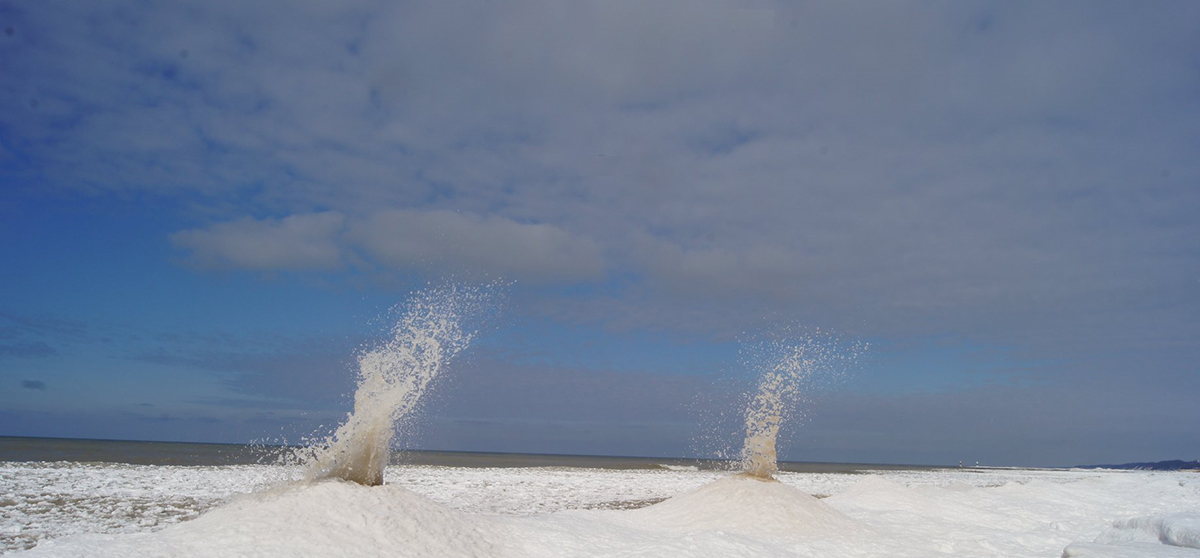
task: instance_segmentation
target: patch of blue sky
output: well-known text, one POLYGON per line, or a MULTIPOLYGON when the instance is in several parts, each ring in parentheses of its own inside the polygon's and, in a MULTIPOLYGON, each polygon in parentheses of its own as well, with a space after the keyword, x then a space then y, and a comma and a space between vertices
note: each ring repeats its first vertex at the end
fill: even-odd
POLYGON ((229 333, 270 332, 284 336, 312 332, 339 334, 345 332, 360 335, 368 331, 370 318, 398 301, 394 294, 343 287, 334 281, 322 286, 320 273, 293 274, 282 270, 268 275, 247 271, 199 271, 179 265, 177 252, 168 239, 175 226, 173 210, 151 199, 137 209, 130 208, 127 201, 98 198, 70 202, 48 197, 40 197, 22 204, 22 211, 11 212, 5 226, 10 241, 0 244, 0 258, 15 264, 1 274, 8 288, 0 293, 0 308, 21 315, 71 318, 86 321, 94 326, 132 324, 147 332, 221 331, 229 333))
POLYGON ((673 333, 645 330, 620 332, 608 331, 597 325, 566 324, 538 318, 528 318, 520 321, 494 335, 481 338, 481 348, 504 352, 517 363, 531 365, 547 365, 617 372, 635 372, 659 374, 740 374, 738 362, 738 344, 734 342, 712 342, 687 339, 673 333), (509 346, 518 348, 514 353, 508 352, 509 346))
POLYGON ((148 404, 174 409, 186 408, 195 398, 223 396, 229 392, 223 377, 210 371, 178 366, 164 366, 154 363, 90 354, 80 352, 43 359, 28 359, 16 365, 11 361, 6 364, 3 376, 4 389, 0 389, 0 407, 13 412, 26 413, 83 413, 98 414, 136 411, 148 404), (26 378, 35 378, 46 385, 44 390, 13 389, 16 383, 26 378))
POLYGON ((1047 362, 1022 359, 1012 355, 1003 348, 988 346, 962 339, 928 338, 899 341, 880 338, 871 340, 871 349, 865 353, 856 370, 846 375, 845 385, 850 390, 869 394, 896 395, 948 392, 982 387, 1012 381, 1014 371, 1053 366, 1047 362))

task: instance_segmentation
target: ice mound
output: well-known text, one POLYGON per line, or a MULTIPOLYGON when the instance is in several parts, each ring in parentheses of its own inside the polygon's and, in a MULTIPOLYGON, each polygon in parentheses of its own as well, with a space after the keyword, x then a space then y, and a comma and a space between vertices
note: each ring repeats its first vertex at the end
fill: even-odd
POLYGON ((494 556, 504 553, 494 546, 496 525, 486 517, 467 516, 401 487, 390 485, 370 488, 348 482, 334 480, 294 486, 239 498, 190 522, 181 523, 155 533, 119 536, 85 535, 47 541, 24 555, 30 558, 41 557, 221 557, 254 555, 299 557, 356 556, 494 556))
POLYGON ((1061 558, 1200 558, 1200 552, 1187 548, 1168 546, 1150 543, 1132 543, 1117 545, 1090 543, 1074 543, 1065 548, 1061 558))
POLYGON ((1160 558, 1183 557, 1200 558, 1200 513, 1181 513, 1143 516, 1115 521, 1112 526, 1092 543, 1072 543, 1065 548, 1062 554, 1063 558, 1160 558))
POLYGON ((1167 545, 1196 549, 1200 549, 1200 513, 1183 513, 1176 514, 1140 517, 1115 522, 1113 530, 1103 536, 1096 542, 1110 542, 1110 540, 1124 540, 1123 534, 1132 533, 1139 539, 1138 535, 1145 536, 1167 545))
POLYGON ((808 494, 785 484, 736 475, 727 477, 654 505, 626 512, 627 517, 641 525, 666 530, 691 532, 706 531, 730 532, 755 536, 788 538, 851 534, 867 530, 863 525, 808 494))

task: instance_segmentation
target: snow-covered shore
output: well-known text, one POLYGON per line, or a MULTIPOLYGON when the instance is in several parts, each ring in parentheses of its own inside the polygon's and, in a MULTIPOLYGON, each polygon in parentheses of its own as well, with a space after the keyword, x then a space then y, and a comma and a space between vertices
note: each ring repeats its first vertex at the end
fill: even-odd
POLYGON ((600 556, 633 555, 690 556, 1200 556, 1200 474, 1132 471, 991 469, 877 471, 865 474, 781 473, 777 484, 729 478, 729 473, 680 470, 616 470, 565 468, 468 468, 417 466, 388 468, 385 487, 368 488, 337 481, 300 485, 287 482, 295 471, 269 466, 177 467, 66 463, 0 463, 0 540, 8 553, 38 544, 27 556, 316 556, 600 556))

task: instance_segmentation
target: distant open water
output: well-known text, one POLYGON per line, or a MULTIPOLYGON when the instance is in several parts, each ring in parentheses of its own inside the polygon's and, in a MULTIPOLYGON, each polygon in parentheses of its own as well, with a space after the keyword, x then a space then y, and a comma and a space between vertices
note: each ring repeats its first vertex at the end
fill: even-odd
MULTIPOLYGON (((15 437, 0 436, 0 461, 23 462, 91 462, 145 465, 201 466, 272 464, 289 448, 280 446, 49 438, 15 437)), ((477 468, 566 467, 608 469, 657 469, 667 465, 674 467, 695 467, 700 470, 725 470, 730 468, 727 461, 705 459, 561 455, 447 451, 406 450, 395 452, 392 461, 393 465, 422 465, 477 468)), ((869 470, 930 470, 938 467, 906 465, 782 462, 779 467, 784 471, 822 473, 853 473, 869 470)))

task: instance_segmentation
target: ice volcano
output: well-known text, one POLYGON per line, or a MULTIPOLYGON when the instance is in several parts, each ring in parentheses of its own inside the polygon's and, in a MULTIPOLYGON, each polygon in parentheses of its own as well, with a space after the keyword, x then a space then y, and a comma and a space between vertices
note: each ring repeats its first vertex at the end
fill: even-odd
POLYGON ((742 475, 732 475, 651 506, 626 512, 630 519, 664 530, 693 532, 702 531, 727 532, 759 537, 807 538, 860 533, 866 529, 863 525, 816 498, 794 487, 779 482, 764 482, 760 479, 742 475))
POLYGON ((795 406, 801 401, 805 382, 818 373, 840 373, 865 347, 844 344, 834 337, 815 330, 799 340, 783 337, 748 345, 743 349, 743 364, 759 372, 758 388, 748 399, 745 414, 745 435, 741 452, 740 472, 654 505, 629 512, 628 518, 667 531, 729 533, 776 540, 819 539, 859 534, 870 531, 865 526, 816 498, 796 488, 777 482, 774 476, 778 469, 776 445, 781 426, 786 418, 796 414, 795 406))
POLYGON ((402 307, 403 311, 384 342, 358 354, 358 381, 353 410, 333 435, 307 449, 300 459, 307 464, 306 479, 313 480, 332 478, 346 480, 369 486, 380 485, 391 454, 390 446, 397 429, 403 428, 418 407, 422 397, 447 364, 470 344, 476 333, 472 327, 488 312, 494 309, 497 285, 466 287, 454 284, 428 288, 414 293, 402 307))
POLYGON ((503 539, 494 521, 486 517, 469 517, 399 486, 368 487, 340 480, 326 480, 286 486, 237 498, 197 518, 154 533, 115 535, 82 535, 47 541, 27 553, 31 556, 122 558, 134 556, 145 558, 221 558, 235 556, 292 557, 499 556, 494 541, 503 539))
POLYGON ((815 331, 799 341, 776 339, 751 345, 743 351, 744 363, 759 372, 758 388, 748 400, 745 412, 745 435, 741 452, 741 471, 651 506, 626 512, 622 520, 659 532, 706 533, 709 539, 715 534, 721 539, 727 534, 766 541, 785 542, 835 540, 872 533, 869 528, 803 491, 776 481, 774 476, 778 469, 776 445, 781 426, 787 417, 796 414, 795 407, 802 398, 804 383, 817 373, 839 373, 856 359, 865 346, 844 343, 832 336, 815 331))

